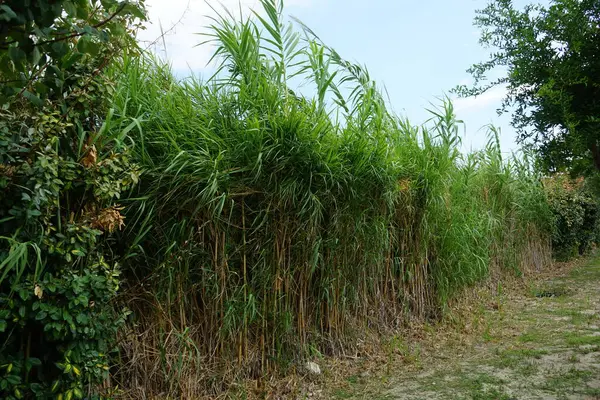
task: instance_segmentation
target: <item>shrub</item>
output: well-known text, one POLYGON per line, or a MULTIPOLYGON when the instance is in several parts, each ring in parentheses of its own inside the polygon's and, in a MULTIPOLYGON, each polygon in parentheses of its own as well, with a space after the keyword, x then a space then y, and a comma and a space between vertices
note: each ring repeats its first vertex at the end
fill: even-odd
POLYGON ((554 220, 552 236, 553 253, 558 260, 566 260, 584 254, 589 251, 597 241, 600 230, 600 203, 588 181, 582 177, 574 179, 565 174, 557 174, 544 180, 545 189, 547 193, 554 220))
POLYGON ((108 394, 102 387, 107 381, 118 328, 123 325, 125 313, 113 304, 119 285, 119 255, 111 235, 123 225, 123 218, 118 202, 121 195, 136 183, 139 173, 136 163, 130 163, 126 132, 117 130, 118 136, 105 135, 107 124, 112 123, 107 105, 113 86, 101 71, 113 61, 118 49, 132 41, 127 30, 133 14, 141 12, 137 5, 113 1, 93 2, 9 1, 0 6, 0 18, 3 22, 0 37, 0 79, 5 82, 1 89, 0 131, 0 397, 4 399, 25 398, 98 398, 108 394))

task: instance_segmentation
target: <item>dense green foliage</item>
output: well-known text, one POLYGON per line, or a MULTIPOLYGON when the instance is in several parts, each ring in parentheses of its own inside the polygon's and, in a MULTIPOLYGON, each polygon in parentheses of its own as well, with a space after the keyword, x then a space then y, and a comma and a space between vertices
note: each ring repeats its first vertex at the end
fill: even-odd
POLYGON ((117 51, 134 45, 134 40, 130 33, 132 16, 144 19, 144 11, 137 1, 104 0, 100 1, 74 0, 4 0, 0 5, 0 74, 2 85, 0 89, 0 104, 16 94, 27 98, 37 105, 42 105, 41 99, 69 90, 68 76, 76 64, 80 62, 88 55, 105 62, 95 66, 101 69, 107 62, 106 54, 108 50, 117 51))
POLYGON ((438 317, 450 296, 488 276, 491 270, 522 272, 541 267, 547 262, 551 215, 539 177, 526 157, 503 159, 493 129, 487 149, 466 156, 459 152, 460 121, 455 120, 451 103, 435 112, 427 126, 416 127, 390 113, 366 70, 344 60, 307 31, 308 41, 281 20, 281 10, 264 0, 265 11, 252 20, 217 19, 209 35, 222 68, 210 81, 176 80, 167 67, 148 59, 130 59, 113 74, 121 80, 114 106, 118 116, 139 120, 139 129, 131 130, 136 160, 146 172, 128 202, 127 227, 120 242, 138 249, 126 264, 129 306, 134 311, 123 350, 124 364, 118 378, 137 398, 165 392, 176 398, 193 398, 223 390, 221 378, 256 377, 316 352, 338 353, 369 331, 399 327, 408 317, 438 317), (289 81, 305 79, 304 92, 314 88, 314 98, 291 91, 289 81))
POLYGON ((546 189, 551 210, 554 216, 552 243, 553 251, 556 258, 560 260, 566 260, 586 253, 598 242, 600 229, 600 206, 597 194, 592 189, 589 182, 581 178, 574 180, 563 174, 558 174, 543 181, 546 189))
POLYGON ((523 273, 540 269, 549 261, 551 240, 558 255, 566 256, 586 250, 596 240, 598 208, 585 189, 562 178, 542 179, 529 152, 503 158, 495 129, 491 127, 486 148, 466 155, 459 151, 461 121, 456 120, 451 102, 431 111, 432 120, 418 127, 392 113, 365 68, 347 61, 303 26, 300 33, 282 18, 282 1, 262 0, 263 9, 248 20, 218 16, 205 37, 214 47, 219 71, 205 83, 192 78, 178 80, 166 66, 137 50, 132 38, 143 11, 143 3, 107 1, 4 1, 0 6, 0 76, 3 80, 0 115, 0 398, 112 398, 118 386, 130 398, 197 398, 224 392, 239 378, 261 379, 268 373, 320 353, 337 354, 353 346, 368 333, 384 333, 402 326, 410 318, 439 318, 453 295, 496 272, 523 273), (303 81, 302 94, 294 88, 303 81))
POLYGON ((137 166, 129 161, 125 131, 108 136, 104 116, 110 113, 107 103, 113 90, 112 84, 101 71, 133 41, 130 29, 134 16, 141 16, 142 8, 131 3, 76 1, 4 1, 0 6, 0 78, 2 82, 0 120, 0 397, 4 399, 23 398, 98 398, 107 395, 102 387, 109 377, 110 357, 115 348, 116 334, 126 315, 112 304, 119 286, 119 264, 111 234, 124 223, 117 202, 121 194, 137 182, 139 174, 137 166))
POLYGON ((519 11, 510 0, 492 0, 487 7, 479 11, 475 21, 476 26, 482 29, 481 44, 493 49, 490 60, 471 66, 470 71, 475 79, 475 87, 458 89, 462 95, 478 95, 497 85, 506 85, 508 90, 504 103, 504 110, 514 105, 513 124, 520 133, 520 141, 534 143, 548 171, 572 170, 578 173, 586 174, 600 169, 600 151, 598 142, 600 137, 600 3, 596 0, 552 0, 548 6, 530 5, 519 11), (501 70, 502 77, 496 80, 488 81, 485 76, 494 74, 495 69, 501 70))

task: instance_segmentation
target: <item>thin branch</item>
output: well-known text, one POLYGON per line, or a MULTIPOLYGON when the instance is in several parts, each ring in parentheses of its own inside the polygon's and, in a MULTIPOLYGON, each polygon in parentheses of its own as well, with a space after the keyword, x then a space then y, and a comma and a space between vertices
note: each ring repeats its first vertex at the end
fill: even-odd
MULTIPOLYGON (((54 39, 40 42, 35 44, 35 46, 57 42, 85 35, 87 32, 78 32, 80 33, 75 32, 75 33, 54 39)), ((95 29, 99 28, 108 23, 116 17, 124 8, 128 3, 122 3, 120 7, 107 19, 96 24, 92 26, 95 29)))
POLYGON ((50 65, 50 61, 47 61, 35 74, 34 76, 30 78, 26 85, 21 89, 17 96, 18 97, 22 96, 25 91, 32 83, 40 77, 43 71, 50 65))
MULTIPOLYGON (((180 17, 178 21, 172 24, 170 28, 163 32, 161 26, 161 35, 149 43, 147 45, 144 49, 144 50, 148 50, 148 49, 156 44, 159 40, 163 40, 163 46, 166 47, 164 43, 164 37, 173 31, 182 21, 186 15, 190 10, 189 8, 191 0, 188 0, 186 7, 180 17)), ((166 49, 165 47, 165 51, 166 53, 166 49)))

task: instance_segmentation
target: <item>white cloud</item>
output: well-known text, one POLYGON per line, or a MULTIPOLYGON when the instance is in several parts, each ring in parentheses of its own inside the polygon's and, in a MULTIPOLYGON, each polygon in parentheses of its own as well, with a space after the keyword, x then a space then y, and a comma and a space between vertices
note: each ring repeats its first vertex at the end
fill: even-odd
POLYGON ((454 98, 453 102, 456 112, 470 112, 480 110, 495 105, 499 108, 501 104, 501 100, 506 96, 507 90, 505 86, 497 86, 476 97, 460 98, 454 98))
MULTIPOLYGON (((155 42, 151 49, 172 64, 174 70, 182 72, 192 70, 204 69, 212 54, 212 49, 208 46, 194 47, 206 39, 197 34, 206 31, 211 22, 209 16, 215 16, 213 8, 221 12, 225 8, 235 14, 239 14, 240 6, 243 12, 260 8, 260 0, 147 0, 146 3, 149 15, 149 22, 146 29, 137 34, 144 48, 150 43, 155 42), (162 32, 168 31, 164 38, 160 38, 162 26, 162 32)), ((304 7, 312 5, 314 0, 289 0, 285 2, 287 12, 294 7, 304 7)))
POLYGON ((459 85, 472 86, 474 82, 473 78, 469 77, 465 78, 463 78, 459 83, 459 85))

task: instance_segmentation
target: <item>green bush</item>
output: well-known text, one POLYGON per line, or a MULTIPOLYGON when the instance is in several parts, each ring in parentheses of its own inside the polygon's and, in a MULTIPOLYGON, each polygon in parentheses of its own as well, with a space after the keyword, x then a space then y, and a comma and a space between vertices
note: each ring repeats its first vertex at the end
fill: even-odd
POLYGON ((584 178, 574 179, 565 174, 557 174, 549 178, 545 179, 544 183, 554 220, 552 235, 553 254, 559 260, 566 260, 584 254, 589 251, 598 240, 600 229, 600 203, 593 189, 584 178))
POLYGON ((108 106, 113 86, 103 71, 132 41, 128 28, 133 17, 143 10, 133 3, 50 1, 8 1, 0 6, 1 33, 0 60, 2 81, 0 117, 0 399, 29 398, 96 398, 109 396, 108 378, 115 349, 117 331, 123 324, 126 312, 113 303, 120 284, 119 251, 112 234, 124 225, 118 202, 120 196, 137 182, 139 175, 137 164, 130 162, 126 131, 115 129, 116 135, 106 136, 107 125, 116 123, 108 106))
MULTIPOLYGON (((123 222, 115 203, 120 193, 137 180, 136 166, 128 162, 126 150, 111 143, 91 145, 80 157, 69 144, 74 137, 73 125, 52 110, 52 102, 42 109, 33 109, 20 102, 0 112, 0 158, 2 169, 0 204, 0 252, 2 263, 0 282, 0 367, 5 374, 0 382, 2 398, 17 398, 34 394, 39 397, 64 395, 78 398, 96 391, 96 387, 108 377, 109 356, 114 349, 116 331, 123 321, 123 312, 114 313, 112 301, 119 286, 119 269, 107 236, 123 222), (102 153, 98 156, 96 146, 102 153)), ((97 87, 97 96, 103 96, 107 92, 97 87)))

